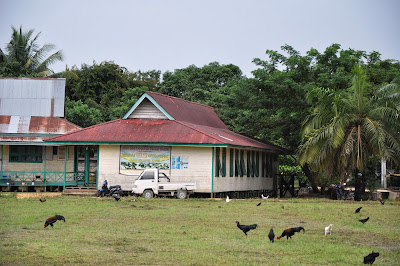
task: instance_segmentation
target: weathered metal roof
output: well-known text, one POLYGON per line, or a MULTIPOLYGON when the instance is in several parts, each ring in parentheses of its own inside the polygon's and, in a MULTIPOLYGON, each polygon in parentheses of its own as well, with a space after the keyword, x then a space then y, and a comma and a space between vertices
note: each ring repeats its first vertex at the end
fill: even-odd
POLYGON ((123 118, 127 118, 134 112, 136 107, 142 102, 144 98, 148 98, 152 102, 164 113, 166 112, 166 116, 170 118, 170 120, 185 121, 185 122, 217 128, 227 128, 223 121, 217 115, 212 107, 201 104, 188 101, 178 98, 154 92, 147 91, 138 101, 134 106, 123 118))
POLYGON ((67 134, 49 138, 45 140, 46 142, 69 143, 93 143, 118 144, 127 143, 166 144, 180 144, 207 145, 237 146, 264 149, 280 153, 285 153, 283 149, 277 146, 260 142, 235 133, 227 129, 216 128, 173 120, 130 119, 119 119, 83 129, 67 134))
POLYGON ((51 116, 58 117, 64 117, 65 93, 65 78, 18 78, 0 77, 0 115, 21 116, 38 116, 47 117, 51 116))
POLYGON ((62 118, 58 117, 49 117, 27 116, 8 116, 0 115, 0 142, 5 142, 9 141, 16 142, 42 142, 44 138, 51 137, 49 136, 59 135, 72 132, 82 128, 62 118))

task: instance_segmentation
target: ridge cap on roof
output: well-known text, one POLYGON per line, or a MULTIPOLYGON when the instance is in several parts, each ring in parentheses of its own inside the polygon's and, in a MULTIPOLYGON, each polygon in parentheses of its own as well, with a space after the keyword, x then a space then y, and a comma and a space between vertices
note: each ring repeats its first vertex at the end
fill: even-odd
POLYGON ((62 136, 67 136, 71 134, 77 133, 78 131, 81 132, 97 127, 103 125, 116 122, 120 120, 124 120, 121 118, 119 119, 117 119, 109 121, 94 125, 84 128, 82 128, 78 130, 71 132, 63 134, 59 136, 52 137, 44 139, 46 141, 50 140, 51 142, 51 139, 56 138, 62 136))
MULTIPOLYGON (((178 123, 191 129, 201 133, 202 134, 207 135, 207 136, 212 138, 216 140, 217 141, 221 142, 221 140, 220 140, 214 136, 211 135, 198 129, 194 128, 189 125, 185 124, 185 122, 184 121, 180 121, 174 120, 174 122, 178 123)), ((214 128, 214 127, 207 126, 207 127, 214 128)), ((197 124, 192 124, 194 125, 199 125, 197 124)), ((187 121, 186 123, 188 123, 187 121)), ((189 123, 191 124, 193 123, 189 123)), ((201 126, 200 124, 199 126, 201 126)))
POLYGON ((214 108, 210 106, 203 104, 191 101, 176 97, 160 93, 156 92, 148 91, 145 92, 151 96, 151 94, 154 94, 168 98, 171 98, 186 102, 190 103, 191 104, 195 104, 200 105, 204 107, 210 108, 210 109, 214 110, 214 108))

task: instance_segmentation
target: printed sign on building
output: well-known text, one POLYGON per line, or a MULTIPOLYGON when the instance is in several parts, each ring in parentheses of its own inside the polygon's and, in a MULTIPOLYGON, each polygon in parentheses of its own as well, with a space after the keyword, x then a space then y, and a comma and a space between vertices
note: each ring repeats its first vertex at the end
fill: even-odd
POLYGON ((188 169, 189 161, 188 157, 178 156, 172 156, 172 169, 188 169))
POLYGON ((123 170, 146 169, 151 168, 166 169, 170 169, 170 147, 154 146, 141 146, 125 145, 121 145, 120 164, 120 169, 123 170))

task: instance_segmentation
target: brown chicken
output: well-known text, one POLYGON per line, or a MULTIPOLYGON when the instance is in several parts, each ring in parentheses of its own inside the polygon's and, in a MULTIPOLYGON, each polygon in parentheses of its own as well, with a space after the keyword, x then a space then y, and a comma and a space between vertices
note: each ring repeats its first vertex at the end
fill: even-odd
POLYGON ((45 221, 44 228, 46 228, 49 224, 52 228, 53 226, 53 224, 58 220, 63 220, 65 223, 65 218, 63 216, 59 215, 55 215, 55 216, 49 218, 45 221))
POLYGON ((278 240, 285 236, 288 238, 286 239, 292 238, 292 237, 295 233, 296 232, 300 232, 302 229, 304 233, 305 231, 306 230, 302 227, 296 227, 294 228, 289 228, 283 231, 281 235, 277 237, 278 240))

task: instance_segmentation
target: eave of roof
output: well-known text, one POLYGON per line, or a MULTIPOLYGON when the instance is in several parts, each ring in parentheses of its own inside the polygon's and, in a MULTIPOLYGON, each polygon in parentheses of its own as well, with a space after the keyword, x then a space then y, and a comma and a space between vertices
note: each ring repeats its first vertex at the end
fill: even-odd
POLYGON ((242 147, 265 150, 278 153, 284 153, 283 149, 277 146, 260 142, 237 134, 227 129, 216 128, 184 122, 172 120, 129 119, 119 119, 100 124, 63 135, 49 138, 44 141, 56 144, 87 144, 97 144, 120 145, 128 144, 135 145, 164 145, 173 146, 177 145, 182 146, 203 146, 242 147))
POLYGON ((39 142, 43 143, 43 139, 75 131, 82 128, 70 122, 63 118, 57 117, 22 116, 0 116, 0 143, 15 142, 34 143, 39 142))

